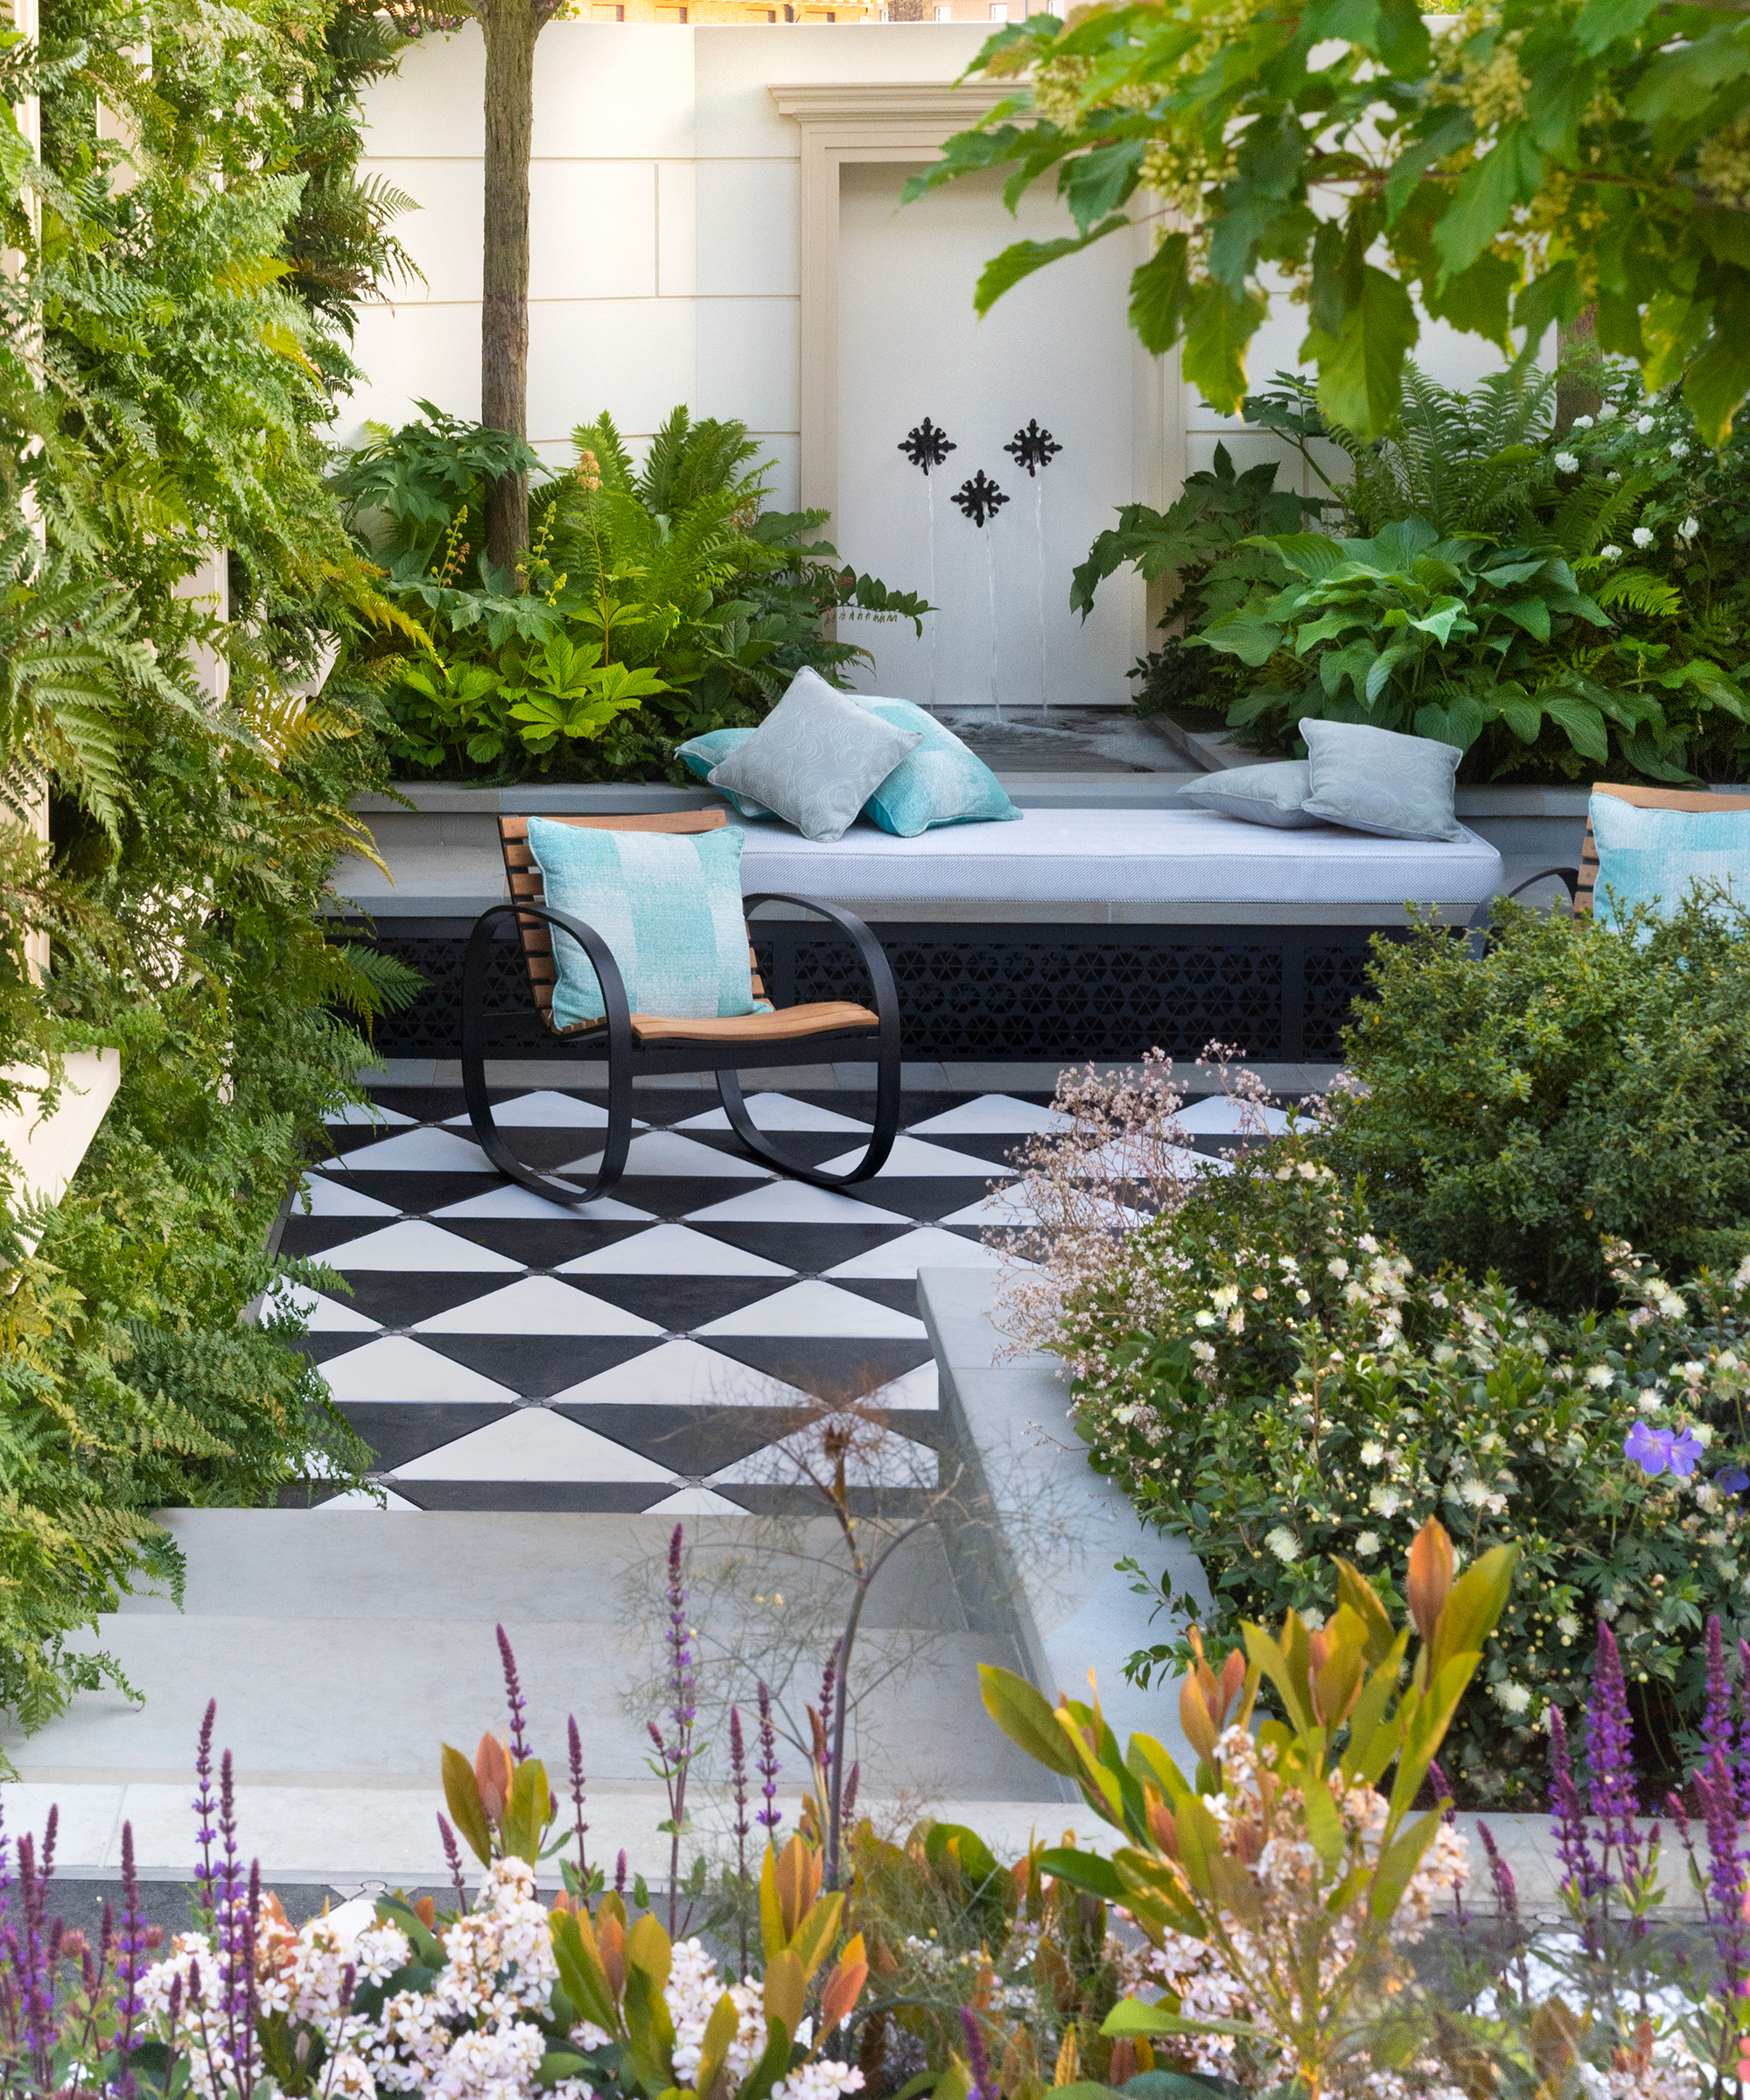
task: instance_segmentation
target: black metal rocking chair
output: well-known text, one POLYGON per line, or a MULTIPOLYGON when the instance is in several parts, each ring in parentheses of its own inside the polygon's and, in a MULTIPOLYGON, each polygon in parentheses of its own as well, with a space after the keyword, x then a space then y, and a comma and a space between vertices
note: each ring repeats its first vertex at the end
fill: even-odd
MULTIPOLYGON (((609 1194, 624 1174, 630 1146, 634 1078, 692 1071, 709 1062, 731 1127, 746 1152, 785 1175, 827 1190, 848 1187, 876 1175, 890 1155, 900 1121, 900 1026, 897 990, 886 957, 870 928, 852 914, 823 900, 772 892, 745 899, 748 910, 767 901, 797 905, 835 923, 854 941, 872 982, 876 1011, 844 1001, 821 1002, 738 1018, 693 1019, 631 1014, 621 974, 605 940, 592 926, 546 906, 541 872, 528 846, 528 816, 500 816, 500 833, 513 901, 491 907, 478 919, 465 951, 462 992, 462 1066, 465 1098, 477 1142, 496 1170, 532 1193, 567 1206, 580 1206, 609 1194), (568 1044, 608 1056, 608 1101, 606 1145, 593 1177, 584 1187, 538 1172, 516 1158, 494 1123, 485 1076, 486 984, 488 958, 500 920, 514 916, 533 993, 548 1029, 568 1044), (827 1172, 788 1159, 755 1125, 746 1110, 738 1076, 741 1068, 798 1067, 872 1048, 877 1068, 877 1105, 873 1129, 862 1160, 845 1172, 827 1172), (559 1029, 551 1012, 557 973, 551 929, 557 928, 579 943, 597 974, 606 1018, 559 1029), (732 1052, 735 1064, 725 1068, 715 1060, 732 1052)), ((667 814, 553 818, 585 828, 690 834, 721 828, 727 819, 721 808, 667 814)), ((765 996, 756 962, 752 983, 756 998, 765 996)))

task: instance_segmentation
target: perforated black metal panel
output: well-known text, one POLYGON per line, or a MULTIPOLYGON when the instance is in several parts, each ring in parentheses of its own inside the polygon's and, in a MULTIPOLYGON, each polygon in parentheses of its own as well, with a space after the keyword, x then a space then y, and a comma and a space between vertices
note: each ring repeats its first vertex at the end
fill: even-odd
MULTIPOLYGON (((1194 1056, 1213 1039, 1238 1045, 1256 1060, 1328 1061, 1340 1055, 1340 1030, 1364 984, 1371 928, 882 925, 878 929, 900 989, 907 1057, 1023 1061, 1135 1059, 1154 1046, 1180 1059, 1194 1056)), ((375 1039, 383 1055, 454 1057, 459 1054, 459 984, 466 920, 380 920, 371 938, 428 977, 430 988, 408 1011, 379 1023, 375 1039)), ((760 967, 776 1004, 868 996, 852 948, 807 921, 756 921, 760 967)), ((530 998, 520 949, 508 931, 495 944, 488 972, 489 1056, 567 1056, 542 1026, 530 998)))

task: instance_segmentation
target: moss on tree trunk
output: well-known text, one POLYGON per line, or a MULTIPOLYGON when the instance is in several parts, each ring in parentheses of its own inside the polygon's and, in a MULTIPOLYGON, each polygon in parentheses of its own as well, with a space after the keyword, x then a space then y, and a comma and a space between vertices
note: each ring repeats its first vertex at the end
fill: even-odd
MULTIPOLYGON (((532 136, 533 64, 536 39, 552 10, 528 0, 477 0, 486 52, 481 421, 489 427, 526 438, 529 237, 529 165, 532 136)), ((486 556, 496 566, 513 571, 521 566, 528 544, 527 477, 506 476, 489 486, 486 504, 486 556)))

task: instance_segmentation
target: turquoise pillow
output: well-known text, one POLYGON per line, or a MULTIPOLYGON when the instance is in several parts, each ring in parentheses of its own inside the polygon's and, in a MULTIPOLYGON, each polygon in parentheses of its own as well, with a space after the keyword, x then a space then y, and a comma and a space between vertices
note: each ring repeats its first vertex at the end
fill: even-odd
POLYGON ((885 831, 903 837, 917 836, 930 828, 965 822, 1017 820, 1019 815, 992 772, 956 737, 926 711, 907 701, 853 695, 858 703, 896 728, 920 733, 924 740, 887 775, 864 805, 863 813, 885 831))
POLYGON ((1739 905, 1750 906, 1750 810, 1695 811, 1639 807, 1611 794, 1592 794, 1588 810, 1600 863, 1593 912, 1600 923, 1610 925, 1637 905, 1652 906, 1662 919, 1672 916, 1697 881, 1721 885, 1739 905))
MULTIPOLYGON (((738 872, 744 834, 734 827, 690 836, 588 828, 531 817, 528 832, 529 850, 542 872, 546 904, 592 925, 604 938, 622 974, 631 1012, 680 1018, 732 1018, 772 1009, 752 995, 750 953, 738 872)), ((601 1020, 605 1012, 594 970, 576 940, 553 928, 557 977, 551 1014, 558 1028, 601 1020)))
MULTIPOLYGON (((715 766, 739 748, 756 732, 752 727, 732 727, 704 733, 676 746, 676 754, 690 772, 709 783, 709 776, 715 766)), ((724 795, 738 814, 748 819, 771 817, 774 813, 753 799, 723 787, 716 790, 724 795)))

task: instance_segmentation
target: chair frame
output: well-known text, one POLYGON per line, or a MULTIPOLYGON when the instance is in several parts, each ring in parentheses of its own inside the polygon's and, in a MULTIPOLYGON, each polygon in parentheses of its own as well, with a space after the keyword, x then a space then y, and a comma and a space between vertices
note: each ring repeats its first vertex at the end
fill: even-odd
POLYGON ((465 1099, 476 1140, 495 1170, 531 1193, 570 1208, 608 1196, 624 1174, 630 1146, 635 1079, 711 1068, 732 1130, 745 1151, 778 1172, 822 1189, 841 1190, 874 1177, 891 1154, 900 1119, 901 1029, 897 987, 886 954, 867 924, 841 906, 822 900, 784 892, 761 892, 743 900, 748 913, 768 902, 797 906, 828 920, 850 935, 872 980, 876 1025, 745 1040, 684 1039, 640 1043, 621 973, 604 936, 584 921, 527 896, 490 907, 478 918, 466 947, 462 974, 462 1074, 465 1099), (544 1009, 547 1024, 561 1040, 598 1057, 605 1045, 608 1066, 608 1119, 605 1148, 594 1175, 582 1188, 540 1172, 516 1158, 494 1122, 485 1074, 486 970, 499 921, 514 919, 525 941, 536 926, 564 932, 579 944, 595 972, 605 1011, 604 1021, 561 1034, 544 1009), (862 1158, 845 1172, 827 1172, 787 1158, 752 1123, 741 1090, 740 1071, 811 1065, 852 1050, 866 1054, 872 1043, 876 1053, 877 1102, 872 1131, 862 1158), (734 1055, 732 1066, 714 1062, 728 1051, 734 1055))

